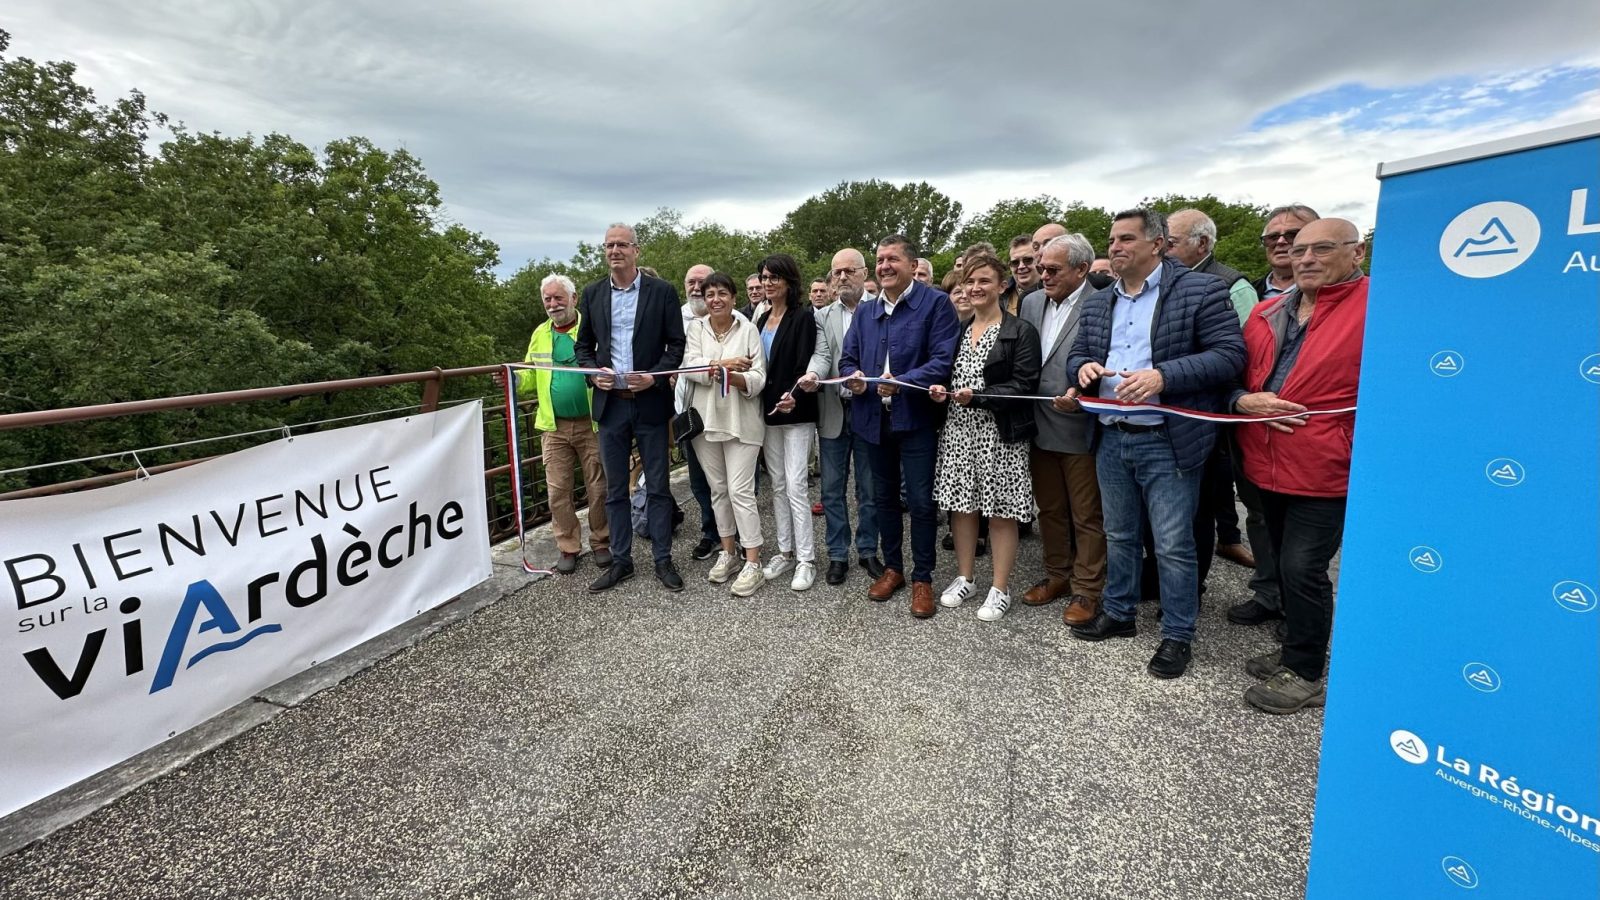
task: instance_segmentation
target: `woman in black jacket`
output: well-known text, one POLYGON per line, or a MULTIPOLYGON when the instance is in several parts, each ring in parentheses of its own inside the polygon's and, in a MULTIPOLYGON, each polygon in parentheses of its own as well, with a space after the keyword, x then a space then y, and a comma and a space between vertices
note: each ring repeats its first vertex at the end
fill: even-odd
POLYGON ((792 570, 791 589, 798 591, 809 590, 815 579, 814 528, 808 490, 808 466, 818 418, 818 401, 815 392, 792 392, 795 384, 806 372, 815 349, 816 327, 812 308, 802 290, 798 266, 791 256, 779 253, 764 258, 758 270, 769 308, 755 320, 767 358, 767 382, 762 394, 766 428, 762 452, 771 481, 779 553, 771 557, 762 572, 769 582, 792 570))
POLYGON ((1040 338, 1033 325, 1007 312, 999 302, 1007 280, 1006 265, 991 253, 967 258, 962 280, 974 316, 963 329, 949 388, 938 384, 929 390, 934 401, 954 403, 939 442, 934 495, 940 507, 950 511, 959 573, 939 599, 942 606, 956 608, 976 593, 973 575, 980 514, 990 518, 989 538, 993 564, 992 584, 977 616, 983 621, 995 621, 1005 614, 1012 602, 1006 586, 1017 554, 1018 523, 1031 521, 1036 512, 1029 466, 1029 444, 1035 432, 1033 401, 1010 398, 1036 394, 1041 364, 1040 338))

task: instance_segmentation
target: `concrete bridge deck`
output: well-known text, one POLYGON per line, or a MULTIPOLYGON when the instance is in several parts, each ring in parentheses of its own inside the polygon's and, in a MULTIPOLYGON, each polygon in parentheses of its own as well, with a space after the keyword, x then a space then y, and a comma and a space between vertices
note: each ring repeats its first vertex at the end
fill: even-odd
MULTIPOLYGON (((1291 898, 1303 895, 1322 712, 1266 717, 1243 703, 1245 659, 1273 646, 1267 631, 1227 624, 1225 606, 1245 596, 1246 570, 1217 561, 1189 676, 1168 683, 1143 671, 1158 641, 1153 608, 1142 608, 1139 638, 1094 645, 1072 640, 1060 621, 1061 606, 1017 607, 997 624, 978 622, 975 603, 922 622, 908 617, 908 591, 887 604, 869 603, 859 567, 844 586, 797 594, 778 584, 742 600, 703 580, 710 563, 688 561, 693 528, 681 528, 676 549, 689 589, 674 596, 649 577, 648 544, 635 548, 641 574, 622 591, 591 597, 581 589, 596 571, 528 583, 504 563, 495 570, 508 595, 301 701, 275 706, 262 723, 0 862, 0 898, 738 897, 1291 898)), ((1018 591, 1040 571, 1037 536, 1023 541, 1018 591)), ((953 574, 953 557, 942 554, 937 588, 953 574)), ((674 486, 695 519, 683 483, 674 486)))

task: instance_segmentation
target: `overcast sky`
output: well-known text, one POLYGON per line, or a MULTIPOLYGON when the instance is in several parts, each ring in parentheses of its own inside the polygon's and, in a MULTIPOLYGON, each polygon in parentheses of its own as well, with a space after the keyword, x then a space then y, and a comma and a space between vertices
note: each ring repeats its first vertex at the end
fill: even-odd
POLYGON ((1600 16, 1593 0, 1344 0, 1311 4, 1216 0, 1206 4, 874 3, 595 2, 216 0, 8 0, 0 27, 12 33, 11 55, 72 62, 103 101, 141 89, 151 105, 196 130, 234 135, 280 132, 314 146, 347 134, 412 151, 441 186, 450 218, 500 243, 504 274, 539 256, 568 257, 579 239, 597 240, 610 220, 638 220, 664 205, 742 229, 770 229, 799 201, 846 179, 927 180, 977 214, 999 199, 1044 193, 1112 208, 1164 193, 1206 193, 1270 205, 1297 200, 1371 226, 1377 193, 1376 163, 1600 116, 1600 16))

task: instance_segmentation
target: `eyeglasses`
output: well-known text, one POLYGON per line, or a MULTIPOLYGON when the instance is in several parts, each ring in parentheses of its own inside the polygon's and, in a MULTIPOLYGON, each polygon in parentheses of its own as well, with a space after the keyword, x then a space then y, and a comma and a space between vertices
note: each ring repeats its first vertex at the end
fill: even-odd
POLYGON ((1361 243, 1357 240, 1335 242, 1327 241, 1314 243, 1306 245, 1296 245, 1291 247, 1288 252, 1291 259, 1299 259, 1309 254, 1318 258, 1325 258, 1334 252, 1337 248, 1361 243))
POLYGON ((1269 247, 1273 246, 1281 241, 1292 244, 1294 240, 1299 234, 1299 229, 1287 230, 1289 231, 1264 233, 1261 237, 1261 241, 1263 245, 1269 247))
POLYGON ((601 245, 604 250, 619 250, 634 246, 632 242, 613 241, 611 242, 606 242, 601 245))
POLYGON ((1068 266, 1046 264, 1042 264, 1038 267, 1041 275, 1054 276, 1066 271, 1072 267, 1068 266))
POLYGON ((767 274, 759 275, 759 281, 763 284, 768 284, 781 283, 784 279, 779 276, 767 274))
POLYGON ((1011 259, 1011 263, 1013 267, 1032 267, 1035 263, 1038 257, 1030 256, 1024 256, 1011 259))
POLYGON ((831 271, 830 276, 836 278, 847 277, 857 271, 861 270, 866 267, 841 267, 831 271))

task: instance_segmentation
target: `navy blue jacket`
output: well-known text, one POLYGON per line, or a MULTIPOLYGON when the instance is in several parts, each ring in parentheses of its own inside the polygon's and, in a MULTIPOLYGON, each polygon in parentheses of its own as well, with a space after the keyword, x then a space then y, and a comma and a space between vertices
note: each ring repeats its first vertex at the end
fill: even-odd
MULTIPOLYGON (((1193 271, 1168 257, 1161 262, 1160 291, 1152 322, 1152 360, 1164 379, 1160 403, 1204 411, 1223 411, 1228 385, 1244 371, 1246 355, 1239 319, 1230 301, 1229 285, 1215 276, 1193 271)), ((1078 370, 1089 361, 1105 365, 1110 349, 1113 306, 1116 300, 1115 284, 1090 296, 1085 302, 1067 366, 1075 381, 1078 370)), ((1201 467, 1215 444, 1217 425, 1175 416, 1167 416, 1165 433, 1171 442, 1178 469, 1187 470, 1201 467)), ((1099 385, 1093 382, 1083 393, 1094 397, 1099 385)), ((1097 419, 1093 440, 1097 441, 1102 427, 1097 419)))
MULTIPOLYGON (((892 375, 898 380, 924 387, 949 384, 961 328, 956 312, 946 293, 916 281, 901 297, 893 314, 887 316, 881 296, 859 304, 843 343, 839 366, 840 375, 848 376, 859 370, 869 377, 882 376, 887 352, 892 375)), ((894 397, 890 408, 891 432, 908 432, 935 428, 937 423, 935 405, 924 391, 903 390, 894 397)), ((884 407, 874 385, 870 385, 867 391, 851 400, 851 425, 856 434, 871 444, 880 443, 884 407)))

